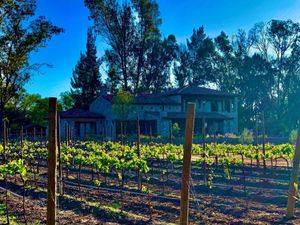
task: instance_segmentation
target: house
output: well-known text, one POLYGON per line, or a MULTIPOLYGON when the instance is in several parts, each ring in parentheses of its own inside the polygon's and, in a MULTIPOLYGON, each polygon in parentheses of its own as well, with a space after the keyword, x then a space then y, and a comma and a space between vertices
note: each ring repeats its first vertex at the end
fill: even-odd
POLYGON ((105 127, 103 125, 105 118, 102 114, 96 112, 92 112, 87 110, 77 109, 76 108, 65 111, 59 113, 60 121, 60 128, 61 136, 65 137, 66 127, 67 123, 70 128, 72 128, 72 135, 74 135, 78 137, 84 137, 90 135, 104 135, 103 127, 105 127))
MULTIPOLYGON (((238 127, 237 97, 236 95, 220 91, 196 86, 186 86, 158 94, 141 94, 135 97, 133 101, 132 113, 129 115, 123 132, 127 134, 136 133, 136 121, 139 117, 141 134, 149 135, 168 136, 170 131, 172 124, 177 123, 182 131, 185 129, 186 107, 188 102, 196 102, 195 134, 200 134, 202 129, 202 122, 205 117, 206 133, 238 133, 238 127)), ((90 106, 90 112, 103 115, 105 119, 102 124, 106 136, 114 139, 120 132, 120 120, 114 114, 112 108, 112 102, 113 96, 103 92, 90 106)))
POLYGON ((113 96, 102 90, 100 95, 90 106, 89 110, 73 109, 60 113, 61 127, 61 133, 64 137, 66 123, 74 130, 73 134, 79 137, 84 137, 88 135, 93 135, 104 136, 110 139, 115 139, 120 133, 121 128, 120 124, 123 123, 123 133, 128 135, 136 133, 136 122, 138 117, 139 119, 141 134, 166 137, 170 135, 170 127, 176 122, 179 126, 182 133, 185 129, 186 107, 188 102, 196 102, 195 129, 195 134, 201 134, 202 130, 202 122, 205 121, 206 132, 210 134, 215 133, 238 133, 237 95, 232 94, 212 89, 194 86, 186 86, 157 94, 141 94, 135 97, 132 104, 132 110, 125 122, 115 115, 113 111, 113 96))

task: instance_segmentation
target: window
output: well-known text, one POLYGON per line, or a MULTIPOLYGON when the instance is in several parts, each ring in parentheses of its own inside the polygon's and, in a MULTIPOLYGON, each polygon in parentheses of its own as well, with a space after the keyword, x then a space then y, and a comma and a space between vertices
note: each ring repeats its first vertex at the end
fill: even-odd
POLYGON ((234 102, 232 100, 231 102, 231 112, 235 112, 236 111, 234 102))
POLYGON ((197 108, 200 109, 202 108, 201 103, 202 103, 201 100, 198 100, 197 103, 197 108))
POLYGON ((230 112, 230 102, 231 101, 227 100, 225 102, 225 110, 226 112, 230 112))
POLYGON ((211 104, 211 108, 212 112, 217 112, 218 110, 218 105, 217 101, 212 101, 211 104))

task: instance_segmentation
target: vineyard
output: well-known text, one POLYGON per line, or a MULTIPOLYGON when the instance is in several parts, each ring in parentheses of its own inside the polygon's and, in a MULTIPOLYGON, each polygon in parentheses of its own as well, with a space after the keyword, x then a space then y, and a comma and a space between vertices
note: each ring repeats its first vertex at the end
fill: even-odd
MULTIPOLYGON (((146 145, 126 144, 119 142, 101 142, 67 141, 60 145, 59 170, 58 223, 63 224, 69 224, 71 220, 75 224, 85 223, 92 224, 106 223, 135 224, 174 224, 178 221, 179 211, 183 149, 183 145, 163 144, 151 143, 146 145)), ((191 224, 197 224, 201 221, 206 224, 222 223, 237 224, 245 223, 250 224, 282 222, 285 210, 290 170, 290 162, 293 156, 295 148, 292 144, 272 145, 268 143, 264 146, 217 144, 213 144, 193 145, 192 152, 191 192, 190 219, 191 224)), ((15 140, 0 146, 0 152, 4 163, 0 168, 1 181, 2 223, 11 222, 30 224, 45 223, 45 209, 47 197, 47 173, 48 145, 46 141, 37 141, 15 140)))

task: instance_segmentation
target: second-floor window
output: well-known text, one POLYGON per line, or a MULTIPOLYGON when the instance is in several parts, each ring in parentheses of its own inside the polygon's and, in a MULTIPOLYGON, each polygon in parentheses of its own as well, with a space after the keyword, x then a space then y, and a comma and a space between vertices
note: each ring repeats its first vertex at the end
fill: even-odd
POLYGON ((216 101, 212 101, 211 104, 211 111, 214 112, 218 112, 218 102, 216 101))
POLYGON ((230 112, 230 107, 231 109, 230 103, 229 99, 228 101, 227 99, 225 102, 225 110, 226 112, 230 112))

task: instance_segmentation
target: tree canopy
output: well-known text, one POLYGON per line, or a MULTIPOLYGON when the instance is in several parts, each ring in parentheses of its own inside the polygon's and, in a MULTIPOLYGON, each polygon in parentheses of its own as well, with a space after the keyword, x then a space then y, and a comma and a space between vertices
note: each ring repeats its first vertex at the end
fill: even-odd
POLYGON ((43 17, 42 16, 38 17, 35 16, 36 4, 36 0, 15 0, 13 1, 6 0, 1 1, 0 14, 0 120, 2 121, 4 114, 4 110, 7 105, 13 98, 17 98, 22 91, 23 87, 30 78, 34 72, 36 72, 41 64, 30 64, 29 59, 30 53, 36 51, 40 48, 45 47, 48 40, 50 40, 53 36, 62 32, 62 29, 54 25, 43 17))
POLYGON ((87 35, 86 52, 80 54, 80 58, 75 67, 71 80, 71 94, 74 100, 74 106, 78 108, 84 109, 88 109, 92 101, 99 95, 102 84, 101 76, 99 68, 100 66, 100 61, 97 56, 97 52, 95 42, 96 38, 92 28, 89 27, 87 35))

